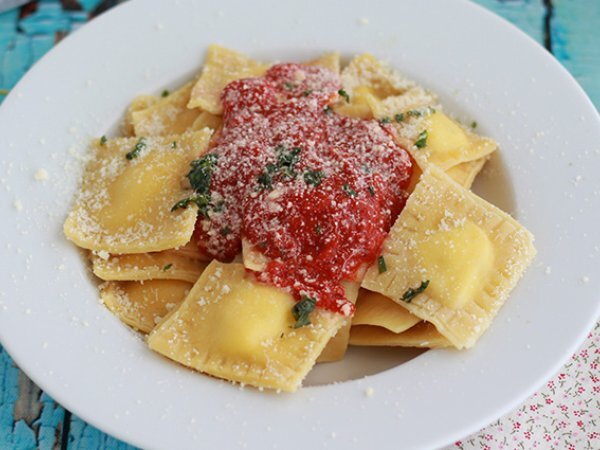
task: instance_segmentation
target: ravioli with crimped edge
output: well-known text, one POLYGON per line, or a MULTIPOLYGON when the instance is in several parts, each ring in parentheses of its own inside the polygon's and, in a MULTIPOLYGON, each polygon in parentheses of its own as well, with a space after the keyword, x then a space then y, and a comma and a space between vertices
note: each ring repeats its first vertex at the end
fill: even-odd
POLYGON ((380 265, 370 267, 361 286, 392 299, 416 316, 435 325, 440 333, 459 349, 472 347, 487 328, 536 254, 532 235, 513 218, 459 185, 440 169, 432 165, 425 171, 386 240, 379 261, 384 261, 385 271, 380 265))
POLYGON ((291 295, 280 289, 257 282, 252 275, 247 273, 242 264, 224 264, 212 262, 192 289, 181 306, 152 332, 148 338, 150 348, 180 363, 211 375, 242 383, 289 391, 296 390, 329 340, 345 322, 345 318, 339 314, 321 310, 315 311, 309 324, 295 329, 292 308, 295 302, 291 295))

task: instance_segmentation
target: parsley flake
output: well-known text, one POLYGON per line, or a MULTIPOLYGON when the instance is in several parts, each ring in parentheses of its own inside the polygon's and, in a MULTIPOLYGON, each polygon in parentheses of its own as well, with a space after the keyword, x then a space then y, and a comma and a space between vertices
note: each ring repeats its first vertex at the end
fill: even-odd
POLYGON ((288 90, 292 90, 297 86, 290 82, 284 82, 283 84, 285 89, 288 90))
POLYGON ((188 173, 187 176, 191 186, 197 193, 203 194, 207 194, 209 189, 213 171, 217 163, 218 156, 217 154, 209 153, 196 160, 195 160, 190 163, 191 169, 188 173))
POLYGON ((339 89, 341 90, 338 90, 338 94, 345 99, 347 103, 350 103, 350 97, 348 93, 343 89, 339 89))
POLYGON ((272 177, 268 170, 260 174, 257 178, 257 180, 259 184, 262 189, 271 190, 272 188, 272 177))
POLYGON ((231 234, 232 231, 230 227, 226 226, 222 228, 221 228, 219 232, 221 236, 226 236, 230 234, 231 234))
POLYGON ((404 118, 404 113, 399 113, 395 115, 394 118, 397 123, 399 123, 403 122, 404 118))
POLYGON ((166 264, 163 268, 162 271, 164 272, 169 270, 173 265, 172 263, 168 263, 170 264, 166 264))
POLYGON ((416 147, 420 149, 425 147, 427 143, 428 134, 428 130, 424 130, 418 135, 417 139, 414 144, 416 147))
POLYGON ((415 297, 419 294, 423 292, 428 286, 430 282, 430 280, 426 280, 426 281, 421 282, 420 286, 416 288, 411 288, 407 289, 401 298, 401 300, 410 303, 413 299, 415 297))
POLYGON ((380 124, 382 125, 391 123, 391 119, 388 117, 382 117, 384 118, 380 119, 380 124))
POLYGON ((357 195, 356 191, 352 188, 347 183, 342 186, 342 190, 350 197, 356 197, 357 195))
POLYGON ((185 209, 191 204, 196 204, 198 207, 200 212, 203 216, 208 218, 208 212, 210 205, 210 194, 195 194, 190 196, 179 201, 172 206, 171 211, 172 213, 178 209, 185 209))
POLYGON ((307 89, 309 90, 306 90, 302 92, 302 96, 306 97, 310 95, 313 91, 312 89, 307 89))
POLYGON ((319 185, 324 177, 325 177, 325 175, 322 171, 314 170, 307 170, 303 175, 305 183, 308 185, 311 185, 315 187, 319 185))
POLYGON ((177 142, 175 141, 173 141, 171 145, 171 148, 175 149, 176 147, 177 149, 177 142))
POLYGON ((214 169, 217 163, 218 155, 214 154, 207 154, 190 163, 191 169, 187 175, 190 185, 194 191, 194 194, 177 202, 171 209, 171 211, 187 208, 192 202, 198 206, 200 214, 207 218, 209 217, 209 208, 214 205, 211 204, 210 185, 214 169))
POLYGON ((377 260, 378 268, 378 272, 381 274, 386 272, 387 271, 387 267, 386 262, 384 258, 384 256, 379 256, 377 260))
POLYGON ((324 111, 325 113, 331 115, 329 114, 333 114, 333 110, 330 106, 326 106, 324 109, 324 111))
POLYGON ((479 124, 475 121, 474 120, 471 124, 471 128, 474 129, 476 129, 478 125, 479 124))
POLYGON ((375 196, 375 191, 373 187, 372 186, 368 186, 368 190, 371 196, 375 196))
POLYGON ((305 295, 302 295, 301 300, 294 305, 292 309, 292 313, 296 321, 293 328, 300 328, 311 323, 309 319, 310 313, 315 309, 316 305, 316 299, 309 297, 305 295))
POLYGON ((107 138, 104 134, 100 139, 99 143, 100 143, 101 146, 104 146, 107 142, 107 138))
POLYGON ((315 232, 317 235, 321 235, 322 233, 322 229, 320 225, 318 223, 315 228, 315 232))
POLYGON ((165 89, 165 90, 162 91, 161 96, 162 98, 166 97, 170 95, 170 91, 165 89))
POLYGON ((133 160, 133 159, 138 157, 142 150, 143 150, 147 147, 146 141, 144 137, 140 137, 140 138, 131 151, 126 154, 126 158, 129 160, 133 160))

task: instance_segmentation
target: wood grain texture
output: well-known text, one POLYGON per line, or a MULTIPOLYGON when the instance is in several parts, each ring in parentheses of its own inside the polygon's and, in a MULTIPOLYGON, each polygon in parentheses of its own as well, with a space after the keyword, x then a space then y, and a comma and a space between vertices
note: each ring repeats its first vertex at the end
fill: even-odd
POLYGON ((474 2, 492 11, 515 25, 538 42, 543 45, 544 41, 544 20, 546 13, 546 9, 542 0, 475 0, 474 2))
POLYGON ((553 0, 553 16, 551 22, 551 35, 554 54, 579 82, 598 109, 600 105, 600 0, 553 0))
MULTIPOLYGON (((134 450, 134 448, 104 433, 65 411, 26 377, 14 364, 0 346, 0 450, 9 449, 99 449, 134 450)), ((493 11, 519 27, 541 44, 551 47, 557 57, 581 83, 597 107, 600 105, 600 48, 598 40, 600 24, 600 0, 474 0, 479 4, 493 11)), ((10 90, 35 61, 41 57, 64 36, 84 24, 89 18, 116 4, 120 0, 45 0, 18 10, 13 10, 0 14, 0 101, 2 90, 10 90)))

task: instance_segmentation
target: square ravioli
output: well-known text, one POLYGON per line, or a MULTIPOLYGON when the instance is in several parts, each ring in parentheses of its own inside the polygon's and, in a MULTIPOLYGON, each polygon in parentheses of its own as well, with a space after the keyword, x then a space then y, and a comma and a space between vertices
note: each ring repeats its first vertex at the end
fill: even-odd
POLYGON ((291 295, 281 289, 256 282, 253 276, 240 263, 225 264, 213 261, 207 268, 189 293, 183 304, 160 324, 147 338, 150 348, 184 365, 213 376, 259 387, 295 392, 327 343, 346 322, 345 318, 339 314, 317 309, 310 314, 310 324, 294 329, 295 320, 291 312, 295 302, 291 295))
POLYGON ((352 326, 350 333, 350 345, 357 346, 379 346, 402 347, 431 348, 441 348, 450 347, 451 343, 442 335, 438 331, 431 323, 421 321, 407 330, 400 333, 395 333, 383 327, 367 325, 362 325, 352 326))
POLYGON ((148 280, 143 282, 133 281, 109 281, 100 286, 100 301, 123 322, 135 329, 144 333, 148 333, 172 310, 182 302, 190 290, 192 283, 178 280, 148 280))
POLYGON ((357 300, 355 313, 352 319, 352 326, 365 325, 375 326, 384 328, 396 334, 401 333, 409 329, 422 320, 410 313, 407 309, 381 294, 364 289, 360 289, 357 300))
POLYGON ((437 167, 431 165, 425 171, 383 245, 382 256, 386 271, 376 264, 369 269, 361 286, 379 292, 392 299, 420 318, 431 323, 457 348, 471 348, 487 328, 535 255, 532 235, 513 218, 459 185, 437 167))
POLYGON ((180 134, 191 128, 196 120, 202 112, 199 108, 188 109, 187 107, 194 82, 192 81, 187 83, 178 89, 172 92, 164 91, 163 96, 147 107, 136 110, 131 112, 131 122, 136 136, 154 136, 163 135, 180 134))
POLYGON ((96 251, 121 254, 153 252, 179 247, 190 241, 196 221, 197 209, 195 205, 184 209, 170 210, 174 204, 191 193, 191 189, 185 186, 183 182, 193 160, 206 151, 211 134, 209 128, 198 132, 175 136, 162 137, 101 139, 94 144, 92 159, 87 166, 79 193, 64 225, 64 231, 67 237, 80 247, 96 251))
POLYGON ((209 46, 200 77, 193 87, 188 105, 188 108, 194 108, 198 107, 212 114, 222 114, 222 106, 220 97, 223 89, 227 84, 238 79, 262 75, 267 70, 268 66, 253 60, 235 51, 214 44, 209 46))
POLYGON ((191 243, 181 249, 175 249, 149 253, 116 255, 92 254, 92 269, 94 274, 102 280, 123 280, 128 281, 135 280, 140 281, 156 279, 163 279, 180 280, 195 283, 208 263, 197 258, 192 257, 187 247, 195 244, 191 243))
POLYGON ((393 122, 397 141, 410 152, 412 156, 423 168, 432 163, 446 171, 462 163, 480 160, 492 154, 498 147, 495 141, 478 135, 469 130, 439 110, 428 107, 423 109, 413 110, 399 115, 393 122))

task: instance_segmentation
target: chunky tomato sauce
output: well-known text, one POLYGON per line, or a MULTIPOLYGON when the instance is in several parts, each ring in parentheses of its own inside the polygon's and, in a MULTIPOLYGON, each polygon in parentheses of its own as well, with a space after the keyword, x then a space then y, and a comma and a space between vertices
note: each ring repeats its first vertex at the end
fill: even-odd
POLYGON ((403 207, 407 196, 406 190, 412 169, 408 153, 394 143, 386 127, 376 121, 354 119, 335 114, 329 105, 346 100, 337 93, 341 86, 338 75, 325 69, 294 64, 280 64, 272 67, 263 77, 243 79, 231 83, 223 90, 224 122, 208 153, 217 155, 210 183, 210 206, 196 226, 196 236, 204 253, 221 260, 230 260, 241 251, 241 239, 245 240, 270 259, 265 270, 256 276, 259 280, 288 289, 299 299, 303 294, 317 300, 317 306, 347 314, 353 313, 353 305, 346 300, 341 282, 355 277, 358 270, 375 259, 391 226, 403 207))

